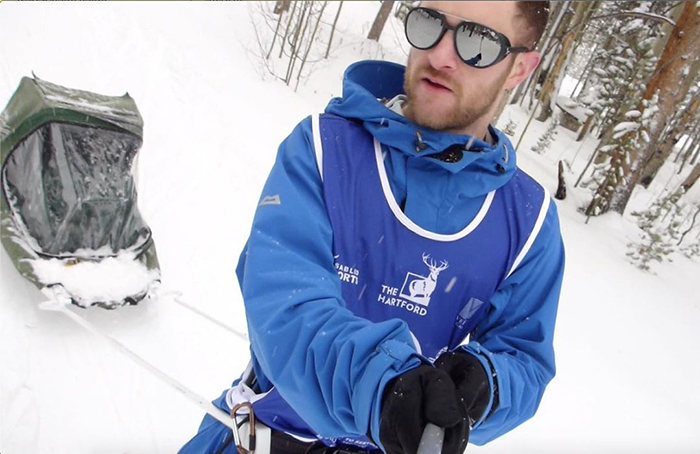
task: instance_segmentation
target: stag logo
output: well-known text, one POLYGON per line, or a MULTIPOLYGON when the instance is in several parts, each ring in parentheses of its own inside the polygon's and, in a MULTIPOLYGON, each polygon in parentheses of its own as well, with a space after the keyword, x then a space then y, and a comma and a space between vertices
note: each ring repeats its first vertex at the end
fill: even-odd
POLYGON ((439 265, 427 254, 422 254, 423 261, 430 271, 428 276, 422 276, 414 273, 408 272, 401 291, 400 296, 417 304, 424 306, 428 306, 432 294, 435 289, 437 283, 437 279, 440 272, 448 268, 448 262, 443 260, 439 265))

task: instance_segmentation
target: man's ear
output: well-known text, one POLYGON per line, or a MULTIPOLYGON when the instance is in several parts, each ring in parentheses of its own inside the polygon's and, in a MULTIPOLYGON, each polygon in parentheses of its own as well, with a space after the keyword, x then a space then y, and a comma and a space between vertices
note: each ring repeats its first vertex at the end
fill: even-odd
POLYGON ((539 51, 531 51, 531 52, 516 54, 516 61, 504 85, 504 89, 509 90, 514 88, 529 77, 529 76, 538 66, 542 57, 539 51))

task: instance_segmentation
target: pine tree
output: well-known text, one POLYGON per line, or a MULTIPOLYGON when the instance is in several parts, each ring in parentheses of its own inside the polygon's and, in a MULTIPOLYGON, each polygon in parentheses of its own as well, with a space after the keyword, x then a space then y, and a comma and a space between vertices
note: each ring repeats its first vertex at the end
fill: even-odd
POLYGON ((553 119, 548 128, 544 134, 540 137, 537 144, 530 149, 538 154, 542 154, 548 150, 553 140, 557 133, 557 129, 559 122, 557 119, 553 119))
POLYGON ((697 38, 700 28, 699 2, 685 2, 683 14, 676 26, 657 64, 656 70, 647 83, 643 95, 633 110, 641 114, 642 120, 647 119, 647 123, 632 127, 618 123, 616 129, 623 128, 625 133, 619 134, 622 130, 617 130, 612 142, 615 146, 603 183, 598 189, 586 212, 590 216, 604 213, 611 209, 622 214, 640 177, 644 164, 651 155, 658 143, 667 121, 673 114, 686 95, 688 85, 683 83, 690 74, 689 68, 700 56, 700 42, 697 38))
POLYGON ((700 205, 697 205, 691 219, 690 224, 682 233, 678 242, 678 246, 682 246, 680 250, 687 258, 691 258, 700 256, 700 228, 696 229, 696 227, 700 221, 700 205), (693 230, 698 230, 695 241, 688 245, 684 245, 684 240, 693 230))
POLYGON ((650 100, 642 100, 642 107, 643 113, 637 110, 631 110, 624 115, 628 121, 619 122, 612 131, 611 143, 607 147, 611 155, 609 161, 603 166, 605 170, 597 173, 598 181, 598 186, 591 202, 586 210, 586 216, 596 216, 607 212, 616 196, 618 188, 628 183, 624 168, 630 167, 629 150, 642 147, 650 141, 649 133, 658 112, 658 94, 650 100))
POLYGON ((684 191, 677 191, 667 196, 659 199, 648 209, 640 212, 633 212, 632 216, 637 217, 637 224, 642 231, 641 241, 629 243, 627 255, 637 267, 645 271, 650 271, 650 265, 652 261, 661 262, 665 259, 670 261, 669 256, 674 252, 676 243, 679 237, 678 229, 680 225, 679 217, 682 216, 682 207, 679 203, 684 191))
POLYGON ((637 224, 642 231, 640 241, 628 244, 629 251, 627 254, 635 265, 641 269, 648 271, 652 262, 672 261, 672 254, 679 252, 689 258, 700 255, 700 206, 687 203, 683 199, 685 192, 682 187, 678 190, 656 200, 649 209, 631 213, 637 220, 637 224))
MULTIPOLYGON (((607 38, 599 47, 599 52, 592 69, 588 87, 580 98, 582 103, 594 112, 598 118, 600 142, 577 181, 577 187, 592 164, 593 168, 590 177, 582 183, 582 187, 591 187, 594 191, 598 188, 604 187, 605 175, 611 164, 611 158, 619 146, 614 141, 617 126, 623 123, 629 123, 635 119, 636 102, 644 88, 644 83, 652 73, 656 63, 653 53, 657 30, 660 26, 644 26, 640 18, 632 22, 624 15, 638 8, 637 2, 611 2, 603 5, 602 14, 613 18, 607 38)), ((587 213, 597 215, 600 209, 588 208, 587 213)))
POLYGON ((513 137, 515 134, 517 127, 517 123, 515 123, 510 117, 508 122, 504 127, 502 131, 503 131, 503 133, 511 137, 513 137))

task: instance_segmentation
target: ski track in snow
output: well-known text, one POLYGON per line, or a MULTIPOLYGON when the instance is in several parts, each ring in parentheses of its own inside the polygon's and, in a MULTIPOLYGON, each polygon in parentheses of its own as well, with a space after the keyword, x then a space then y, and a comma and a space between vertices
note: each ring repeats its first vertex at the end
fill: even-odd
MULTIPOLYGON (((165 290, 182 290, 186 302, 244 332, 246 323, 234 271, 264 181, 280 142, 304 116, 322 110, 330 96, 339 96, 342 73, 348 63, 364 58, 402 59, 400 25, 392 18, 378 46, 363 39, 377 9, 372 2, 345 3, 335 44, 337 56, 320 66, 296 92, 267 77, 262 81, 254 59, 245 50, 255 48, 246 2, 112 3, 89 4, 3 2, 0 9, 0 103, 4 106, 21 79, 35 71, 40 78, 69 87, 113 95, 130 92, 145 119, 145 141, 139 156, 139 208, 154 232, 165 290)), ((534 419, 486 447, 469 447, 471 453, 700 452, 700 394, 695 391, 700 378, 699 344, 700 306, 696 288, 700 264, 682 258, 655 268, 656 275, 641 273, 625 261, 626 245, 636 234, 631 220, 615 215, 585 221, 576 210, 588 200, 584 192, 571 188, 595 144, 585 145, 567 178, 569 194, 565 203, 557 202, 567 249, 567 268, 556 333, 558 371, 534 419)), ((0 258, 0 443, 1 453, 173 453, 196 432, 203 411, 61 314, 37 309, 44 295, 18 275, 3 249, 0 258)), ((244 369, 249 357, 246 343, 164 298, 112 311, 70 308, 196 392, 213 400, 244 369)), ((548 126, 535 121, 518 153, 519 164, 554 192, 557 159, 571 160, 579 146, 573 134, 560 128, 556 141, 542 157, 529 151, 548 126)), ((514 144, 528 117, 522 109, 508 107, 501 124, 511 118, 519 125, 514 144)), ((637 192, 631 205, 642 206, 654 193, 637 192)), ((672 173, 663 169, 658 181, 667 182, 672 173)))

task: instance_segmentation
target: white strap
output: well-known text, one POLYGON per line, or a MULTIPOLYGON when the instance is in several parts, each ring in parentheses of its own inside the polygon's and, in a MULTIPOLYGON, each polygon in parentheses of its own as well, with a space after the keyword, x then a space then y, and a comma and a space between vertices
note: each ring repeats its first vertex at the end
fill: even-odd
MULTIPOLYGON (((252 404, 265 397, 270 391, 263 393, 257 394, 241 380, 237 386, 230 388, 226 395, 226 402, 229 408, 232 408, 237 405, 244 402, 248 402, 252 404)), ((241 412, 245 414, 246 410, 242 408, 241 412)))
POLYGON ((516 258, 509 272, 506 277, 506 280, 515 271, 531 248, 540 231, 545 219, 550 205, 551 197, 549 191, 544 187, 544 197, 538 217, 531 233, 522 249, 516 258))
POLYGON ((314 145, 314 148, 316 156, 317 165, 321 181, 323 181, 323 154, 322 143, 320 133, 320 115, 315 113, 312 117, 312 129, 314 145))

